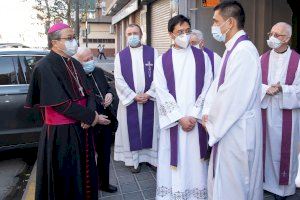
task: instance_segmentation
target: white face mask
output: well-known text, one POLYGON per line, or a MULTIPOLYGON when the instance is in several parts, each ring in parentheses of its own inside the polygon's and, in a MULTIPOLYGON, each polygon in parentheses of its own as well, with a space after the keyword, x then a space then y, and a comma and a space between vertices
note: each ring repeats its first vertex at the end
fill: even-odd
POLYGON ((276 38, 273 36, 271 36, 267 41, 268 46, 273 49, 277 49, 278 48, 282 45, 282 41, 277 38, 276 38))
POLYGON ((70 41, 69 40, 65 41, 65 48, 64 53, 68 55, 68 56, 72 56, 76 54, 78 47, 78 45, 75 39, 74 39, 70 41))
POLYGON ((178 36, 175 38, 175 43, 180 47, 184 49, 188 47, 190 39, 190 35, 184 34, 182 34, 178 36))
POLYGON ((227 19, 222 25, 218 26, 212 26, 211 29, 212 37, 213 35, 214 39, 220 42, 225 42, 226 36, 226 35, 230 29, 227 30, 226 33, 222 34, 221 29, 221 27, 230 19, 227 19))

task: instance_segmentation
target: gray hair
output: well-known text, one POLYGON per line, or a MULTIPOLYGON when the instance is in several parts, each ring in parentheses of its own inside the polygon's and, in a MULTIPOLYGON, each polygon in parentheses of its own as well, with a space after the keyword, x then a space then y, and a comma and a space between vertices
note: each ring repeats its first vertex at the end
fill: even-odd
POLYGON ((283 27, 285 31, 287 36, 290 37, 292 36, 292 26, 289 24, 285 22, 279 22, 274 25, 275 26, 282 26, 283 27))
POLYGON ((52 40, 59 40, 61 36, 61 30, 59 30, 52 33, 49 33, 48 36, 48 46, 50 50, 53 46, 52 43, 52 40))
POLYGON ((195 35, 199 40, 203 40, 204 39, 203 34, 200 30, 193 29, 191 32, 191 34, 195 35))
POLYGON ((93 54, 90 48, 84 47, 78 47, 77 52, 73 57, 74 58, 80 62, 82 63, 85 57, 86 56, 90 54, 93 55, 93 54))

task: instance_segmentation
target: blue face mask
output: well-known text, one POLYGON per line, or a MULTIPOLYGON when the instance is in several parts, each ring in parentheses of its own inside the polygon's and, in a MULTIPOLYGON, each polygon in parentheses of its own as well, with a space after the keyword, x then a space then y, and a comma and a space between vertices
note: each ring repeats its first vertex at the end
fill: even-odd
POLYGON ((140 36, 138 35, 130 35, 128 38, 128 42, 129 46, 133 47, 137 47, 140 43, 140 36))
POLYGON ((83 63, 83 68, 86 74, 92 73, 94 71, 95 67, 95 65, 94 60, 91 60, 83 63))

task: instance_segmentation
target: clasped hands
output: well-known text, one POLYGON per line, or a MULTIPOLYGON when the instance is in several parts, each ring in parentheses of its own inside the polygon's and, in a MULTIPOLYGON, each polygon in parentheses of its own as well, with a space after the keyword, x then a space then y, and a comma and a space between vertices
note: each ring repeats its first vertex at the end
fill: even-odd
POLYGON ((179 123, 184 131, 187 132, 189 132, 193 130, 197 122, 197 119, 193 117, 189 116, 188 116, 181 118, 179 121, 179 123))
POLYGON ((94 123, 93 121, 92 125, 85 124, 84 122, 81 123, 81 127, 84 129, 88 129, 91 126, 95 126, 96 124, 107 125, 111 123, 111 122, 108 118, 108 116, 100 114, 100 116, 95 110, 96 115, 95 116, 94 123))
POLYGON ((150 98, 151 96, 145 93, 139 93, 141 94, 137 94, 134 99, 137 103, 142 104, 148 103, 147 102, 150 98))
POLYGON ((272 86, 268 88, 266 92, 268 95, 273 96, 279 93, 280 92, 282 92, 282 85, 281 87, 280 82, 279 82, 276 84, 270 85, 272 86))

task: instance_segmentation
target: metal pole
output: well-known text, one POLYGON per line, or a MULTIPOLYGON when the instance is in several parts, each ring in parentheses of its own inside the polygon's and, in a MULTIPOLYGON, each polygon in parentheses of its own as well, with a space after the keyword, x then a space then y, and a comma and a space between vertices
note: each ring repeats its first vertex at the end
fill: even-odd
POLYGON ((87 10, 88 12, 87 7, 87 0, 85 0, 85 13, 86 21, 85 25, 86 31, 86 47, 88 47, 88 14, 87 10))
POLYGON ((88 22, 86 18, 85 29, 86 27, 86 47, 88 47, 88 22))
POLYGON ((78 43, 79 44, 80 44, 79 41, 80 32, 80 28, 79 13, 79 0, 75 0, 75 32, 78 43))

